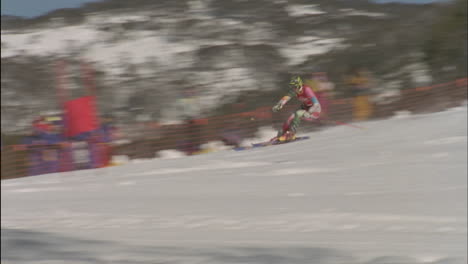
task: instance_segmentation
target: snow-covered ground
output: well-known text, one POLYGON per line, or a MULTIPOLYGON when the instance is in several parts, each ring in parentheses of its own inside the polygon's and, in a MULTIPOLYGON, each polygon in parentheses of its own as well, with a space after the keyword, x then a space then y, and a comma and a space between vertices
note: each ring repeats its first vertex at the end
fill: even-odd
POLYGON ((383 17, 387 16, 387 15, 383 13, 369 12, 365 11, 357 10, 350 8, 347 8, 343 9, 338 10, 342 12, 342 14, 349 16, 361 16, 378 17, 383 17))
POLYGON ((396 118, 361 123, 369 129, 362 130, 341 126, 310 134, 311 140, 238 152, 229 150, 196 156, 154 160, 110 168, 2 181, 1 194, 2 264, 25 263, 252 263, 352 263, 412 263, 455 264, 467 262, 467 106, 438 113, 422 115, 400 115, 396 118))
POLYGON ((301 37, 296 41, 287 46, 282 47, 279 49, 281 54, 282 54, 289 59, 288 62, 289 65, 297 65, 302 63, 307 60, 307 56, 316 55, 328 52, 334 48, 345 47, 342 43, 346 40, 340 38, 326 39, 315 37, 301 37))
POLYGON ((291 5, 287 6, 286 10, 290 16, 295 17, 300 16, 317 15, 326 14, 326 12, 321 11, 318 7, 318 5, 291 5))

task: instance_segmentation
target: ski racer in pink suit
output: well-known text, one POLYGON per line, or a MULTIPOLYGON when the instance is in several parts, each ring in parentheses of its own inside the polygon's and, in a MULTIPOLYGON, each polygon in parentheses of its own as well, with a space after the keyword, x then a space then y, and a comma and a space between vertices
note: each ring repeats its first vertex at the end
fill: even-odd
POLYGON ((290 115, 290 116, 283 125, 281 130, 278 133, 277 137, 273 138, 272 141, 275 140, 281 141, 294 140, 296 132, 301 120, 313 121, 319 118, 321 110, 320 104, 316 96, 312 90, 309 86, 303 84, 302 78, 298 76, 294 76, 291 80, 289 84, 290 90, 287 95, 283 96, 281 100, 272 108, 273 112, 278 112, 292 97, 296 96, 298 100, 302 102, 300 108, 290 115))

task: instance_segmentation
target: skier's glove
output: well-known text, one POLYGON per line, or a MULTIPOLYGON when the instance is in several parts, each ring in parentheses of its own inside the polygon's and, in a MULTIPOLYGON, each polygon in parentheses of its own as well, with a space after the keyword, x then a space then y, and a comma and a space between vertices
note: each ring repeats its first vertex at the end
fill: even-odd
POLYGON ((281 110, 283 106, 282 104, 276 104, 272 109, 273 112, 277 112, 281 110))

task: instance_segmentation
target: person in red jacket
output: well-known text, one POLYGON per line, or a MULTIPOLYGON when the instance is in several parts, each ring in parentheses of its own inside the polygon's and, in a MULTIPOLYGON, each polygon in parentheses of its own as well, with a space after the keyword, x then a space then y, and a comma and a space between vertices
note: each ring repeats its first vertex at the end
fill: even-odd
POLYGON ((320 104, 315 94, 310 87, 304 84, 300 76, 295 76, 291 78, 289 85, 290 91, 272 108, 273 112, 277 112, 281 110, 286 103, 293 97, 295 97, 303 104, 293 113, 289 117, 284 123, 281 130, 278 133, 276 137, 271 140, 281 141, 294 140, 296 132, 301 120, 313 121, 319 118, 321 110, 320 104))

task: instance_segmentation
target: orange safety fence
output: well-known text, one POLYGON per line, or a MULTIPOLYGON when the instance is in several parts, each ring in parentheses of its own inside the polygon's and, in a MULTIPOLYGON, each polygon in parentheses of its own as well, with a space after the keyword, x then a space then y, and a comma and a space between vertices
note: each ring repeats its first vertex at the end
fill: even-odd
MULTIPOLYGON (((227 145, 236 146, 242 139, 255 137, 259 127, 269 126, 278 129, 288 116, 297 108, 298 104, 291 102, 279 113, 272 113, 271 106, 263 106, 250 111, 227 115, 207 117, 191 120, 184 123, 167 125, 154 122, 147 122, 129 126, 137 129, 138 136, 125 144, 116 145, 100 142, 68 142, 57 144, 14 145, 2 146, 1 165, 1 175, 2 179, 76 170, 99 168, 111 165, 112 155, 125 155, 131 159, 152 158, 158 157, 158 151, 174 149, 190 154, 202 153, 207 150, 200 149, 201 145, 214 141, 220 141, 227 145)), ((467 99, 467 79, 463 78, 455 81, 423 87, 401 90, 399 95, 389 97, 380 102, 372 102, 372 96, 347 98, 330 100, 328 119, 341 122, 349 122, 361 118, 369 118, 373 119, 390 117, 397 111, 405 110, 417 113, 441 111, 460 104, 467 99), (356 111, 359 111, 359 102, 362 106, 364 100, 366 114, 356 117, 356 111)), ((309 131, 318 128, 318 123, 303 123, 300 129, 309 131)), ((320 125, 331 125, 336 123, 325 122, 320 125)))

